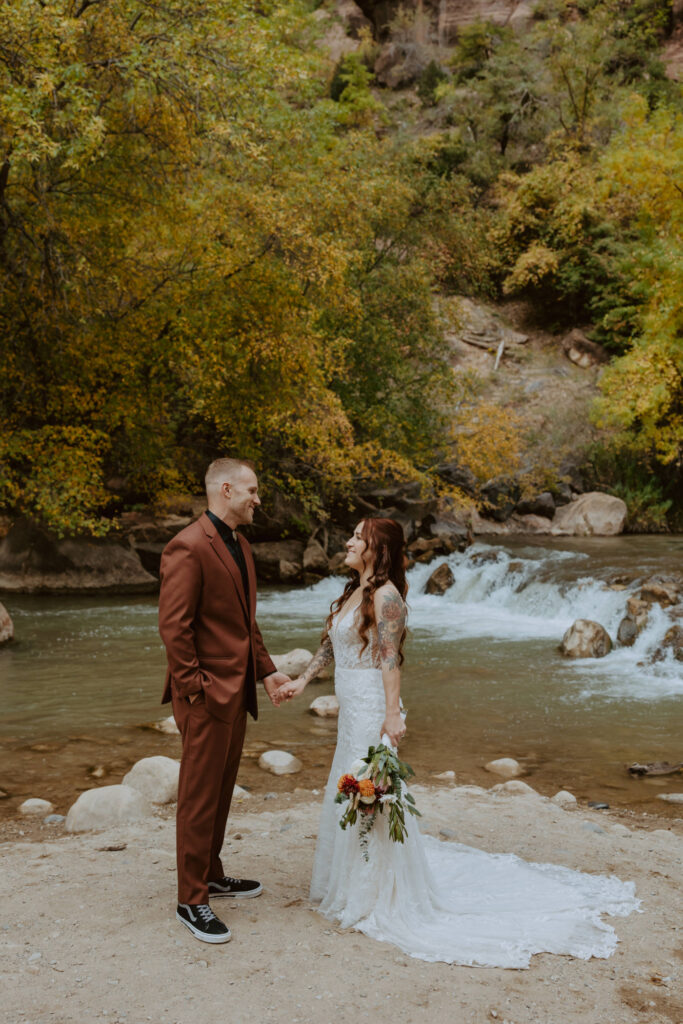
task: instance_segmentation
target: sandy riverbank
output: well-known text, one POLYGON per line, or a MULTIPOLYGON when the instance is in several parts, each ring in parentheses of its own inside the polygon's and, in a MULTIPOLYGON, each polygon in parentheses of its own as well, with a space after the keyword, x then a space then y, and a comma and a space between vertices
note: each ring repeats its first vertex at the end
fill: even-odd
POLYGON ((683 919, 679 886, 683 864, 683 821, 577 809, 565 812, 543 797, 495 794, 470 787, 415 788, 429 832, 496 852, 512 851, 523 857, 634 880, 643 912, 611 920, 621 941, 612 958, 586 962, 546 955, 534 957, 529 971, 474 969, 413 961, 391 945, 378 944, 357 933, 337 929, 309 908, 307 886, 315 842, 320 796, 298 790, 269 797, 255 795, 235 808, 226 842, 225 861, 229 872, 262 878, 266 890, 261 898, 238 905, 217 905, 233 931, 233 942, 216 948, 197 942, 173 919, 175 875, 172 807, 145 823, 79 836, 56 835, 48 826, 13 823, 14 838, 1 844, 3 912, 0 933, 0 983, 5 1024, 84 1024, 91 1021, 125 1024, 193 1024, 197 1021, 320 1024, 369 1020, 455 1024, 490 1021, 524 1024, 675 1024, 683 1023, 683 919))

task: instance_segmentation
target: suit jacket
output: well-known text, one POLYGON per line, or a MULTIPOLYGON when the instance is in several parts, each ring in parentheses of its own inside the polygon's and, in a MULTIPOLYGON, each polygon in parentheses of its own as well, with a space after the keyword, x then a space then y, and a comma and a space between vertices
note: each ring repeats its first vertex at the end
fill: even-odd
POLYGON ((217 718, 228 721, 244 705, 256 720, 258 714, 256 680, 277 670, 267 652, 255 618, 256 578, 253 558, 248 541, 239 536, 248 574, 250 599, 247 603, 240 570, 209 517, 204 513, 199 519, 181 531, 164 549, 161 562, 161 586, 159 604, 159 630, 167 651, 168 667, 162 703, 170 702, 172 693, 182 698, 203 690, 208 710, 217 718))

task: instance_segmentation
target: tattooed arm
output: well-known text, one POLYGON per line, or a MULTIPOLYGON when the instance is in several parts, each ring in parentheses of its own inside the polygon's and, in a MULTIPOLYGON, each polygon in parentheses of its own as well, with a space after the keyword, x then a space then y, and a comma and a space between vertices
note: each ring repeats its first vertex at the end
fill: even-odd
POLYGON ((394 746, 398 746, 399 741, 405 733, 405 725, 400 712, 400 674, 399 655, 401 639, 405 628, 406 618, 405 606, 397 590, 392 584, 388 583, 381 587, 375 592, 374 599, 379 651, 386 704, 385 718, 380 731, 380 736, 386 732, 394 746))
POLYGON ((279 692, 281 699, 289 699, 300 694, 309 682, 334 660, 332 644, 328 634, 326 635, 317 651, 302 674, 296 679, 282 686, 279 692))

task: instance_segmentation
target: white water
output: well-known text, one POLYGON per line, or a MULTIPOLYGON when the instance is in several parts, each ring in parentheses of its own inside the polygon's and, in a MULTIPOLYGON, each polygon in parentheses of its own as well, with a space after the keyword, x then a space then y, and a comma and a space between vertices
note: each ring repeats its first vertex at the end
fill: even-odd
MULTIPOLYGON (((603 659, 566 660, 558 656, 553 667, 554 682, 565 685, 565 699, 575 701, 593 697, 649 701, 683 694, 683 667, 669 651, 664 659, 653 663, 653 657, 672 621, 659 605, 652 606, 647 625, 632 647, 619 647, 616 641, 618 625, 625 613, 627 598, 639 590, 636 584, 624 590, 615 590, 591 574, 591 559, 584 553, 525 547, 520 553, 476 543, 464 553, 415 567, 408 573, 411 634, 421 647, 432 639, 440 642, 476 639, 510 643, 543 639, 556 647, 567 629, 577 618, 595 620, 604 626, 615 644, 611 653, 603 659), (448 561, 456 582, 442 597, 423 593, 427 580, 440 561, 448 561)), ((285 630, 287 626, 321 625, 331 604, 345 585, 341 578, 332 578, 300 591, 264 594, 259 601, 259 616, 285 630)))

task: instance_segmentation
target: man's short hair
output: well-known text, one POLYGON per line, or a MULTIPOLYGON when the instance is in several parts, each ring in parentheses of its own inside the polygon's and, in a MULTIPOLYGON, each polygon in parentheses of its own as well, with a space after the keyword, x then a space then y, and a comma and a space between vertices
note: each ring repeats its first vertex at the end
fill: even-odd
POLYGON ((205 486, 207 493, 219 489, 223 482, 233 480, 243 467, 253 470, 253 465, 249 460, 225 457, 214 460, 209 466, 205 475, 205 486))

